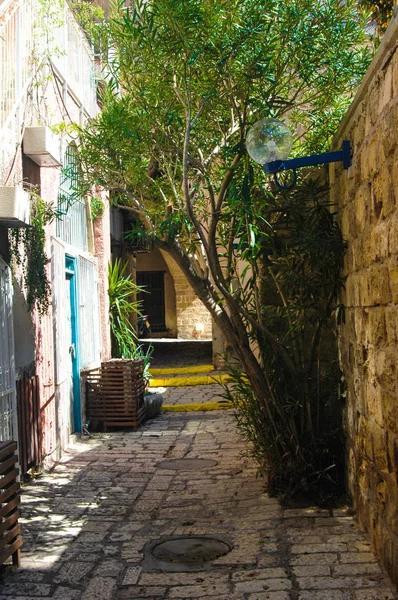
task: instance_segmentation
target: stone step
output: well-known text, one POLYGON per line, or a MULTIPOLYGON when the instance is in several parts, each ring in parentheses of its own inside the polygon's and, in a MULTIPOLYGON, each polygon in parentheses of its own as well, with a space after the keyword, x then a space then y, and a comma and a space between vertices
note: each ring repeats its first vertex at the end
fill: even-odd
POLYGON ((207 365, 190 366, 180 367, 170 367, 154 368, 150 368, 150 372, 153 376, 160 375, 173 375, 184 374, 207 373, 211 373, 214 369, 213 365, 209 364, 207 365))
POLYGON ((188 374, 177 374, 173 376, 163 377, 158 376, 150 378, 149 384, 149 388, 172 387, 206 385, 222 384, 230 381, 230 376, 224 373, 222 374, 192 374, 186 373, 188 374))

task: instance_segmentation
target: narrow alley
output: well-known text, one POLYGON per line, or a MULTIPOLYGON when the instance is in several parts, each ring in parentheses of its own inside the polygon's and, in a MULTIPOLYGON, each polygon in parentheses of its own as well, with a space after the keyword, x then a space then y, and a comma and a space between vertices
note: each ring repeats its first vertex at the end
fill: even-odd
MULTIPOLYGON (((283 509, 277 500, 269 497, 264 489, 264 480, 256 477, 256 469, 245 451, 245 443, 237 432, 232 412, 228 411, 181 413, 165 412, 134 432, 98 433, 71 446, 53 472, 37 478, 23 488, 22 503, 23 545, 21 569, 5 568, 0 589, 0 600, 26 599, 93 600, 161 599, 166 598, 226 600, 391 600, 397 598, 392 585, 382 572, 371 551, 370 546, 347 510, 283 509)), ((182 389, 168 390, 168 403, 173 403, 173 394, 181 394, 182 389)), ((194 388, 184 388, 186 398, 194 388)))

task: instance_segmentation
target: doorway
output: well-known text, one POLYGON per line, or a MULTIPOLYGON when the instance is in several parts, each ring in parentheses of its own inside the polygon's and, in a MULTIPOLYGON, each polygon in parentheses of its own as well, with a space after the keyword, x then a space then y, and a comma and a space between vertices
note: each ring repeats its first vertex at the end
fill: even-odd
POLYGON ((138 299, 141 303, 141 312, 148 316, 150 327, 152 332, 161 332, 166 331, 165 316, 165 299, 164 276, 164 271, 143 271, 136 274, 137 285, 141 286, 147 290, 137 295, 138 299))
POLYGON ((70 389, 70 421, 74 432, 80 432, 82 427, 80 388, 80 373, 79 350, 79 333, 78 310, 77 285, 76 257, 65 256, 65 270, 67 301, 66 306, 67 331, 68 351, 67 366, 68 376, 71 382, 70 389))

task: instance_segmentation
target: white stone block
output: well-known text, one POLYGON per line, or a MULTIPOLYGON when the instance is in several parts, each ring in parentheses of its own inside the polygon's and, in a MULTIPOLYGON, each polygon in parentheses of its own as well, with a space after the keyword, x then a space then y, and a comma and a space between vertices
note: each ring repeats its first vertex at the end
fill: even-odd
POLYGON ((35 127, 29 127, 25 128, 23 139, 23 152, 41 167, 54 166, 62 166, 59 138, 46 126, 37 126, 35 127))
POLYGON ((7 228, 14 228, 26 226, 30 224, 30 194, 20 187, 0 187, 0 225, 7 228))

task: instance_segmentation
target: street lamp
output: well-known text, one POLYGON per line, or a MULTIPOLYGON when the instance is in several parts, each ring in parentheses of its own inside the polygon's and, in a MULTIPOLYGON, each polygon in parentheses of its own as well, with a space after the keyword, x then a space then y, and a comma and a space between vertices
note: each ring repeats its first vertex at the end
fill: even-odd
POLYGON ((262 119, 255 123, 249 130, 246 139, 246 144, 247 150, 252 159, 261 165, 266 174, 273 174, 276 185, 281 189, 290 189, 294 187, 297 179, 296 168, 312 166, 334 162, 343 162, 343 169, 348 169, 351 164, 351 148, 349 140, 344 140, 340 151, 331 152, 287 160, 293 141, 292 135, 290 130, 285 124, 278 120, 269 118, 270 119, 262 119), (287 185, 280 184, 277 174, 287 170, 293 170, 293 178, 291 183, 287 185))

